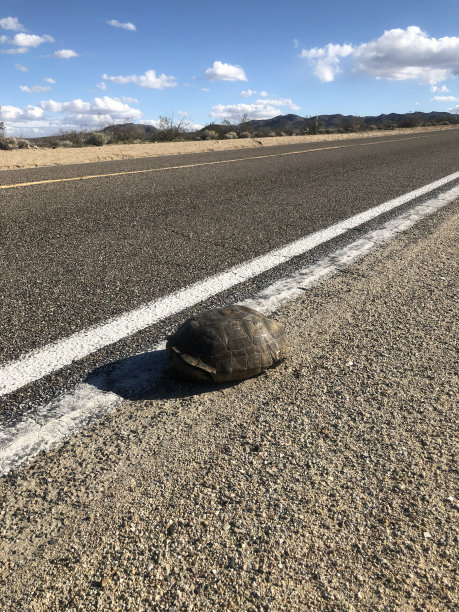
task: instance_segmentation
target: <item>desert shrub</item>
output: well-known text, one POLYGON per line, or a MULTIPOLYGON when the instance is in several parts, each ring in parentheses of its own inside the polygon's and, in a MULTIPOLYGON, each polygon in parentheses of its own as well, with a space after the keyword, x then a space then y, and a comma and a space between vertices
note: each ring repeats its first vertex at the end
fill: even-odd
POLYGON ((323 123, 319 120, 319 116, 317 115, 314 117, 309 117, 305 118, 304 123, 304 130, 310 135, 315 135, 320 133, 320 129, 324 127, 323 123))
POLYGON ((229 132, 225 134, 224 138, 227 139, 236 139, 238 138, 238 134, 235 132, 229 132))
POLYGON ((371 131, 374 131, 378 129, 378 126, 374 124, 369 124, 368 126, 367 124, 367 129, 371 131))
POLYGON ((408 115, 404 117, 400 124, 400 127, 405 128, 410 128, 419 126, 421 122, 418 115, 413 113, 408 115))
POLYGON ((138 129, 135 124, 131 123, 125 123, 127 124, 113 125, 109 126, 104 132, 107 136, 107 141, 111 143, 117 143, 125 141, 132 140, 139 137, 139 133, 138 129))
POLYGON ((218 134, 216 131, 212 130, 205 130, 203 133, 203 139, 206 140, 213 140, 218 139, 218 134))
POLYGON ((176 121, 173 116, 160 116, 159 118, 158 131, 155 138, 161 141, 181 141, 186 138, 189 124, 189 122, 183 119, 176 121))
POLYGON ((90 132, 86 137, 84 143, 90 145, 97 146, 101 146, 106 144, 108 140, 107 135, 101 132, 90 132))
POLYGON ((62 137, 66 140, 70 141, 75 147, 79 147, 83 146, 85 138, 85 133, 83 132, 71 131, 71 132, 64 134, 62 134, 62 137))
POLYGON ((17 139, 14 137, 8 137, 0 136, 0 149, 5 150, 13 150, 18 148, 17 143, 17 139))
POLYGON ((17 141, 17 148, 20 149, 27 149, 31 148, 31 146, 30 142, 26 139, 22 138, 18 138, 17 141))
POLYGON ((69 140, 60 140, 56 143, 58 147, 70 148, 74 146, 74 144, 69 140))
POLYGON ((260 138, 267 137, 268 137, 270 133, 270 129, 265 127, 266 128, 261 128, 257 129, 254 133, 254 137, 260 138))
POLYGON ((248 138, 252 137, 253 131, 253 127, 251 123, 248 118, 248 114, 244 113, 241 118, 237 126, 237 131, 240 137, 244 138, 248 138))

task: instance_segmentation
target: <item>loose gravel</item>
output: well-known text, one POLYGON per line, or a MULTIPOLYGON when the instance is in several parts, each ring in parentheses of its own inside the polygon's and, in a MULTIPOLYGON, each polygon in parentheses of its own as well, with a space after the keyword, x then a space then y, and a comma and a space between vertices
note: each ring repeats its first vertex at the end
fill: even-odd
POLYGON ((229 387, 203 387, 182 382, 166 371, 160 385, 143 401, 128 402, 102 423, 72 438, 63 447, 0 480, 0 610, 261 610, 454 610, 458 608, 458 513, 457 240, 459 213, 456 206, 435 216, 279 311, 275 316, 285 324, 293 348, 290 360, 263 375, 229 387))

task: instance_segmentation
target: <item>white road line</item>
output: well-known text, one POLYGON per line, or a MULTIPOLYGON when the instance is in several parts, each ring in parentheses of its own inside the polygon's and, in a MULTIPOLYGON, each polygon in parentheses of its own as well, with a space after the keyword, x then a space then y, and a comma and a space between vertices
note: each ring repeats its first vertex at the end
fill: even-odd
POLYGON ((0 369, 0 396, 10 393, 22 387, 87 356, 92 353, 148 327, 164 319, 273 268, 326 242, 405 203, 415 199, 458 179, 459 171, 441 179, 346 219, 264 255, 235 266, 226 271, 199 282, 119 316, 115 317, 104 323, 87 329, 33 351, 12 362, 3 365, 0 369))
MULTIPOLYGON (((78 384, 72 392, 65 394, 48 404, 34 410, 20 421, 11 425, 0 426, 0 475, 4 475, 28 461, 41 451, 49 451, 74 434, 100 419, 121 404, 126 397, 154 397, 154 390, 167 363, 164 341, 152 348, 151 352, 141 354, 122 360, 106 373, 93 378, 90 382, 78 384)), ((416 222, 437 211, 449 203, 459 199, 459 185, 447 192, 425 202, 387 222, 348 245, 323 258, 315 264, 306 267, 274 283, 243 303, 267 313, 302 294, 308 289, 387 242, 396 235, 412 227, 416 222)))

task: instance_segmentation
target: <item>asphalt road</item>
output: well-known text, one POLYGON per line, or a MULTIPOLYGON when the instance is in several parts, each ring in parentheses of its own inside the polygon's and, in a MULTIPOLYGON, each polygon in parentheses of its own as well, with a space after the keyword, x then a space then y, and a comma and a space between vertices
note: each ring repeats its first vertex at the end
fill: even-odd
MULTIPOLYGON (((232 151, 8 171, 0 172, 0 185, 34 182, 39 183, 0 190, 1 240, 0 284, 1 312, 0 363, 8 362, 27 352, 145 303, 369 208, 441 178, 458 170, 459 130, 371 140, 335 142, 232 151), (42 181, 107 174, 112 176, 46 183, 42 181), (115 174, 151 169, 158 170, 128 174, 115 174), (288 156, 284 153, 306 151, 288 156)), ((147 344, 161 330, 155 329, 89 359, 86 370, 147 344)), ((73 368, 67 368, 41 392, 45 395, 72 377, 73 368)), ((13 401, 24 401, 35 394, 25 389, 13 401)))

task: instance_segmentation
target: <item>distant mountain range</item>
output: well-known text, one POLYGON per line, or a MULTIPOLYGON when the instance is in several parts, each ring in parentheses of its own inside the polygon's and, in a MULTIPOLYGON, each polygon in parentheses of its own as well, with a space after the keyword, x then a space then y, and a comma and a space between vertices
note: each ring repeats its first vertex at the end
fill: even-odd
MULTIPOLYGON (((108 142, 128 142, 138 140, 147 141, 189 139, 202 139, 225 138, 229 132, 236 132, 239 137, 254 135, 258 137, 274 135, 281 133, 288 134, 335 132, 357 132, 370 129, 392 129, 398 127, 413 127, 425 125, 459 124, 459 114, 433 111, 428 113, 418 112, 401 114, 393 113, 374 116, 360 116, 336 114, 305 117, 294 114, 280 115, 272 118, 259 120, 249 120, 231 123, 227 122, 209 124, 198 130, 187 133, 186 128, 178 122, 170 121, 166 128, 161 130, 154 126, 145 124, 128 123, 111 125, 97 131, 106 133, 108 142)), ((105 141, 95 143, 84 140, 90 132, 83 130, 79 132, 60 133, 50 136, 32 137, 27 140, 36 144, 50 146, 62 146, 61 141, 74 146, 81 146, 85 144, 104 144, 105 141)))
POLYGON ((253 120, 246 122, 254 129, 268 128, 274 131, 299 130, 304 130, 306 122, 313 125, 316 121, 320 128, 327 129, 332 129, 345 128, 360 123, 366 126, 373 125, 379 128, 384 126, 399 127, 414 127, 412 126, 428 123, 437 123, 441 121, 447 121, 455 124, 458 120, 458 115, 447 112, 416 112, 414 113, 399 114, 394 113, 360 117, 352 115, 333 114, 331 115, 318 115, 307 119, 295 114, 280 115, 270 119, 260 120, 253 120))
MULTIPOLYGON (((425 124, 437 124, 443 121, 451 123, 459 123, 459 115, 446 112, 439 112, 433 111, 428 113, 422 112, 417 112, 401 114, 395 113, 383 114, 376 116, 360 116, 336 114, 315 116, 307 118, 294 114, 280 115, 272 118, 259 120, 249 120, 244 125, 252 131, 293 132, 304 131, 309 127, 316 127, 316 129, 354 131, 356 127, 360 129, 373 125, 377 128, 412 127, 425 124)), ((126 130, 131 138, 140 137, 147 135, 152 136, 159 131, 156 127, 150 125, 129 123, 106 127, 103 131, 107 132, 113 130, 122 131, 126 130)), ((206 130, 215 130, 226 133, 242 126, 213 123, 197 131, 197 135, 206 130)))

